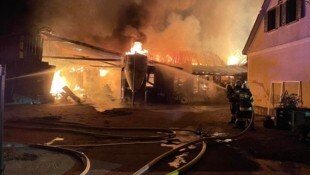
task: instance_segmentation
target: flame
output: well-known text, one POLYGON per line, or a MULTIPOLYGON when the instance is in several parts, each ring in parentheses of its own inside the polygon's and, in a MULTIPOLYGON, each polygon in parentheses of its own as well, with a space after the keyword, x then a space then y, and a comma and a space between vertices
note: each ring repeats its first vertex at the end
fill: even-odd
POLYGON ((71 67, 71 68, 69 72, 84 72, 84 67, 71 67))
POLYGON ((233 55, 229 56, 227 61, 227 65, 237 65, 239 62, 240 61, 240 57, 239 57, 236 55, 233 55))
POLYGON ((59 70, 55 72, 53 80, 52 85, 50 92, 53 96, 61 95, 60 94, 63 90, 62 88, 67 85, 65 84, 67 83, 64 77, 61 76, 61 70, 59 70))
POLYGON ((100 78, 101 77, 102 77, 106 76, 109 71, 105 69, 99 69, 100 78))
POLYGON ((75 85, 75 86, 73 90, 74 91, 78 91, 82 89, 79 85, 75 85))
POLYGON ((247 57, 245 55, 244 56, 240 50, 236 50, 235 53, 228 57, 227 64, 228 65, 238 65, 245 64, 247 60, 247 57), (245 63, 242 62, 246 61, 245 62, 245 63))
POLYGON ((126 55, 133 55, 138 53, 139 54, 146 55, 148 52, 149 51, 142 48, 142 43, 140 42, 134 42, 134 44, 130 50, 130 52, 126 52, 126 55))
POLYGON ((75 85, 74 89, 73 87, 73 92, 78 96, 83 98, 85 96, 83 95, 87 95, 85 93, 85 89, 79 86, 80 85, 75 85))

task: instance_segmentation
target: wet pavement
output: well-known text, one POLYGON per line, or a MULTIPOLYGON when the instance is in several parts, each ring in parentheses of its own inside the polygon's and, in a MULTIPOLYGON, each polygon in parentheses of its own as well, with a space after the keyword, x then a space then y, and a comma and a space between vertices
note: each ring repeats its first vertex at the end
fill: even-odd
MULTIPOLYGON (((160 105, 138 106, 132 108, 128 106, 122 108, 112 109, 110 107, 108 112, 97 111, 92 107, 88 105, 59 105, 49 104, 47 105, 20 105, 6 106, 5 111, 5 124, 9 123, 13 120, 22 120, 26 119, 30 122, 39 119, 51 123, 56 122, 68 122, 81 124, 94 127, 144 127, 175 128, 191 130, 202 130, 206 133, 216 136, 223 135, 235 135, 242 131, 233 127, 226 122, 230 120, 228 105, 218 105, 208 106, 204 105, 198 106, 160 105)), ((218 141, 208 143, 207 150, 201 161, 198 162, 187 174, 294 174, 310 174, 310 147, 309 143, 301 143, 291 131, 286 130, 268 129, 263 127, 263 117, 257 116, 255 120, 256 126, 256 131, 247 133, 238 139, 216 140, 218 141)), ((85 153, 91 159, 91 165, 90 174, 131 174, 140 168, 154 158, 176 146, 162 143, 147 143, 143 144, 117 145, 94 147, 81 147, 76 149, 85 153)), ((62 132, 40 131, 36 130, 32 131, 13 128, 5 128, 5 142, 24 143, 74 144, 85 144, 112 143, 119 142, 119 140, 104 139, 62 132)), ((182 143, 198 138, 193 133, 184 131, 177 131, 177 135, 178 143, 182 143)), ((168 169, 163 166, 159 166, 156 171, 149 174, 162 174, 167 173, 168 169)), ((186 155, 182 155, 174 161, 166 162, 174 166, 178 163, 182 162, 186 155)), ((78 170, 76 166, 72 169, 78 170)))
POLYGON ((19 175, 50 174, 65 174, 71 170, 79 160, 78 160, 70 155, 52 151, 41 149, 30 147, 26 145, 19 144, 15 144, 9 143, 11 144, 5 144, 4 148, 4 152, 5 168, 4 174, 9 175, 19 175))

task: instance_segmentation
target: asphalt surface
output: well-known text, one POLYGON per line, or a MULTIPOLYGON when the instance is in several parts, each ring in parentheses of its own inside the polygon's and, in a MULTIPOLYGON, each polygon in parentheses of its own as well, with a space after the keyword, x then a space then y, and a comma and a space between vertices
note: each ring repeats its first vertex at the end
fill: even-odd
MULTIPOLYGON (((69 132, 64 131, 69 127, 64 125, 57 131, 20 128, 9 126, 17 123, 21 126, 39 126, 47 128, 54 127, 49 124, 58 123, 75 124, 72 128, 80 130, 79 125, 94 127, 136 127, 169 128, 177 128, 199 130, 209 134, 220 135, 234 135, 240 133, 241 129, 236 129, 227 123, 230 118, 228 105, 224 104, 214 105, 154 105, 120 106, 114 109, 110 108, 99 112, 88 104, 77 105, 73 104, 47 104, 43 105, 5 105, 5 124, 4 137, 6 143, 31 144, 41 144, 48 143, 52 145, 105 144, 130 142, 128 140, 104 138, 69 132), (44 122, 48 124, 40 124, 36 121, 44 122)), ((202 159, 185 174, 195 175, 214 174, 310 174, 310 150, 309 143, 300 142, 295 134, 288 130, 268 129, 263 127, 263 116, 255 116, 256 131, 252 131, 235 140, 228 140, 208 143, 206 152, 202 159)), ((138 144, 129 144, 92 147, 78 147, 72 148, 85 153, 90 158, 91 164, 90 174, 105 174, 109 175, 116 174, 131 174, 156 157, 178 145, 174 144, 150 143, 140 143, 138 144)), ((27 161, 29 166, 37 164, 40 159, 40 150, 31 150, 35 156, 31 159, 17 160, 14 154, 6 157, 5 161, 6 165, 20 161, 27 161)), ((69 165, 64 173, 55 167, 50 169, 50 174, 80 174, 81 166, 75 159, 75 164, 69 165)), ((192 133, 178 131, 177 135, 178 143, 185 143, 197 137, 192 133)), ((164 174, 170 171, 169 166, 170 161, 166 161, 157 166, 151 174, 164 174)), ((49 155, 50 159, 46 166, 57 165, 61 162, 65 163, 65 159, 58 160, 49 155)), ((18 166, 6 166, 6 171, 10 172, 11 167, 15 170, 14 174, 26 174, 24 168, 18 173, 18 166)), ((35 174, 47 174, 38 169, 35 174)), ((142 133, 122 133, 137 135, 142 133)), ((45 169, 43 161, 40 168, 45 169)))

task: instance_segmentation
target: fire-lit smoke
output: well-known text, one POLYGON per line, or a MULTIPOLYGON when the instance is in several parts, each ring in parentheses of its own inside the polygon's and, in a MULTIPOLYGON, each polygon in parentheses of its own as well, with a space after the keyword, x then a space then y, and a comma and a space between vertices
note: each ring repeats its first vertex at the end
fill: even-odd
MULTIPOLYGON (((89 1, 79 0, 55 0, 51 1, 41 0, 33 1, 31 5, 35 12, 32 16, 33 21, 38 27, 47 26, 59 35, 89 43, 112 50, 124 53, 129 50, 133 42, 137 40, 142 42, 151 55, 163 57, 168 59, 174 53, 192 52, 198 55, 216 55, 222 59, 224 65, 227 61, 228 57, 236 52, 236 50, 242 50, 262 4, 263 0, 257 0, 253 1, 247 0, 156 0, 93 0, 89 1)), ((203 57, 196 57, 192 59, 198 62, 203 62, 203 57)))
POLYGON ((237 52, 233 54, 228 57, 227 61, 227 65, 241 65, 246 63, 246 59, 247 59, 245 55, 242 55, 241 51, 235 51, 237 52))
MULTIPOLYGON (((200 76, 194 75, 178 69, 165 65, 155 65, 155 68, 160 72, 164 72, 166 75, 161 77, 158 86, 169 91, 170 90, 178 98, 185 98, 189 102, 195 103, 196 102, 218 103, 222 103, 224 98, 226 95, 226 89, 219 85, 207 79, 200 76)), ((173 99, 176 100, 182 100, 180 99, 173 99)))

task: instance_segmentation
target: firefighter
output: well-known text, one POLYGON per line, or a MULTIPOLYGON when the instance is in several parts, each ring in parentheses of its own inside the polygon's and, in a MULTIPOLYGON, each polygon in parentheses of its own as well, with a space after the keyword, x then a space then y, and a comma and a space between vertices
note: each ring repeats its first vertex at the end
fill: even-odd
POLYGON ((241 89, 242 83, 242 81, 241 80, 237 80, 235 83, 235 85, 232 91, 228 89, 230 89, 229 85, 228 87, 227 85, 227 98, 229 99, 231 107, 231 115, 232 113, 231 119, 229 123, 230 123, 234 124, 236 120, 236 116, 238 112, 239 104, 239 94, 241 89))
POLYGON ((229 123, 234 123, 234 119, 233 121, 235 113, 234 102, 235 98, 234 100, 235 96, 233 86, 231 84, 227 84, 226 88, 227 98, 230 104, 231 120, 229 123))
MULTIPOLYGON (((239 96, 239 103, 238 114, 237 114, 239 118, 248 120, 252 117, 253 109, 252 105, 253 101, 252 93, 251 92, 249 88, 247 83, 246 82, 242 84, 242 88, 240 89, 239 96)), ((250 127, 251 130, 255 130, 254 120, 252 124, 250 127)))

